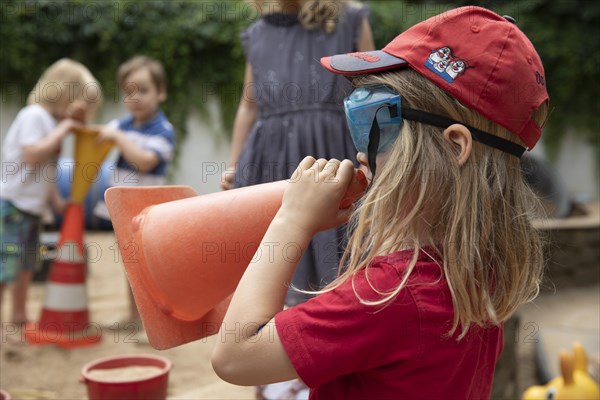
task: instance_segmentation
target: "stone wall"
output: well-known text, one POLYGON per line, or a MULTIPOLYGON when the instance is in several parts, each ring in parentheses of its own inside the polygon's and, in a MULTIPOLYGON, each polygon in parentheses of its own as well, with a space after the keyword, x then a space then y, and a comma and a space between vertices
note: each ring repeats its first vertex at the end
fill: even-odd
POLYGON ((600 202, 575 204, 574 216, 561 220, 552 220, 538 224, 547 237, 545 273, 541 290, 546 291, 554 291, 563 288, 593 285, 600 283, 600 202))

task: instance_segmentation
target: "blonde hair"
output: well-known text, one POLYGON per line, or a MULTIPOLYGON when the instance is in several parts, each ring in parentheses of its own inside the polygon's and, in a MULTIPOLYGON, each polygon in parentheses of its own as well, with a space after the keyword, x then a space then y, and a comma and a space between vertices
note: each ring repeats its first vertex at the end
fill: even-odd
POLYGON ((349 2, 344 0, 303 0, 299 15, 299 20, 305 29, 313 29, 321 27, 328 33, 335 31, 341 12, 342 7, 349 2))
MULTIPOLYGON (((405 120, 399 137, 388 151, 387 158, 368 192, 358 205, 350 221, 350 237, 340 265, 340 275, 321 292, 333 290, 365 267, 368 279, 368 265, 374 257, 405 249, 414 249, 413 256, 399 286, 389 293, 382 293, 379 301, 368 301, 357 295, 363 304, 385 305, 405 287, 416 264, 419 251, 431 246, 434 252, 442 256, 441 271, 447 281, 453 301, 454 319, 448 335, 453 335, 459 328, 458 340, 465 336, 471 324, 482 326, 499 323, 507 319, 521 303, 531 300, 537 295, 543 267, 542 241, 530 220, 541 211, 536 196, 523 180, 517 158, 474 141, 468 163, 459 167, 457 160, 457 149, 443 137, 442 128, 405 120)), ((408 70, 359 77, 355 82, 358 86, 381 84, 389 86, 402 95, 403 104, 411 108, 445 116, 509 140, 521 142, 516 136, 465 106, 416 72, 408 70)), ((545 119, 546 108, 539 110, 538 123, 545 119)))
POLYGON ((102 92, 100 84, 86 67, 82 64, 78 62, 67 58, 63 58, 54 63, 46 69, 28 96, 27 104, 40 104, 52 111, 56 111, 60 109, 64 110, 72 103, 76 101, 84 101, 88 104, 87 111, 87 117, 91 118, 102 103, 102 92))
POLYGON ((166 75, 162 63, 159 61, 145 56, 136 56, 127 61, 120 66, 117 73, 117 79, 119 86, 123 91, 127 85, 127 77, 138 70, 145 68, 149 71, 151 78, 156 88, 159 92, 166 91, 166 75))
POLYGON ((286 5, 298 6, 298 19, 304 28, 309 30, 318 28, 322 28, 328 33, 334 32, 337 26, 342 10, 345 5, 360 6, 359 2, 352 0, 282 0, 277 1, 269 0, 263 1, 248 1, 259 7, 258 8, 264 14, 283 11, 286 5))

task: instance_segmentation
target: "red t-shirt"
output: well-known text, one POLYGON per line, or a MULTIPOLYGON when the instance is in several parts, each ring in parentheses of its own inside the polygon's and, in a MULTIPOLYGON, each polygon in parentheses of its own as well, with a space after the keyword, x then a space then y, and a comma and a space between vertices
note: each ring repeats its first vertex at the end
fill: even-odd
MULTIPOLYGON (((503 327, 492 326, 488 328, 472 327, 461 341, 446 336, 452 323, 454 313, 450 291, 439 264, 422 251, 406 286, 391 303, 384 307, 361 304, 354 292, 351 279, 333 291, 318 296, 304 303, 278 313, 274 318, 280 339, 299 376, 311 388, 310 399, 480 399, 489 398, 495 365, 502 350, 503 327)), ((367 271, 363 270, 355 276, 354 285, 356 290, 364 299, 375 300, 380 298, 367 282, 367 278, 376 289, 385 292, 397 287, 406 270, 413 251, 403 251, 374 259, 367 271)))

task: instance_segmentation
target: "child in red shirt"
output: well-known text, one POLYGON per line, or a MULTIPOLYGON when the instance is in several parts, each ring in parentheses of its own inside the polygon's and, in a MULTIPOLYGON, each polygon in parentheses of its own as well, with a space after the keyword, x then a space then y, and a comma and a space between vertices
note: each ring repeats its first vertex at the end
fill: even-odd
POLYGON ((212 358, 214 369, 224 380, 241 385, 263 384, 299 377, 310 387, 313 399, 489 398, 495 364, 502 350, 503 322, 522 304, 536 295, 543 263, 540 239, 530 222, 537 201, 520 176, 519 157, 538 142, 547 112, 548 95, 545 86, 543 66, 533 46, 512 19, 478 7, 463 7, 433 17, 401 33, 381 51, 325 57, 320 62, 332 72, 351 76, 356 89, 344 102, 347 119, 359 160, 372 185, 351 213, 348 245, 342 259, 339 277, 306 303, 282 311, 284 295, 298 260, 314 233, 347 222, 350 212, 339 208, 339 203, 355 171, 350 161, 304 159, 292 177, 279 210, 253 259, 239 284, 223 323, 212 358))

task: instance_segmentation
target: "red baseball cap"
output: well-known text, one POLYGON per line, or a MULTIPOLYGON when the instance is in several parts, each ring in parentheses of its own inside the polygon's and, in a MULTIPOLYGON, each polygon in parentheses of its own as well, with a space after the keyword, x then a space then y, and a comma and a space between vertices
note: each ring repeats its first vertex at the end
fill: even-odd
POLYGON ((467 106, 515 134, 524 142, 529 149, 533 148, 541 136, 541 127, 532 118, 534 111, 549 99, 542 62, 531 42, 510 17, 503 17, 489 10, 473 6, 468 6, 450 10, 419 23, 400 34, 380 51, 352 53, 321 58, 322 66, 335 73, 350 76, 376 73, 407 66, 420 73, 467 106))

